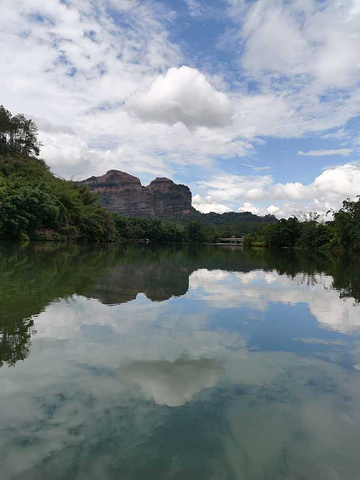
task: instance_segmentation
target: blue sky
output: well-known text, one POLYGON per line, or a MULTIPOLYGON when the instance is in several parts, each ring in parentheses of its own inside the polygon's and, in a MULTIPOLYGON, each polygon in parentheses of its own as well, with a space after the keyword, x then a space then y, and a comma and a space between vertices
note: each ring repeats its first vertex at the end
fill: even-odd
POLYGON ((100 0, 96 1, 74 0, 3 0, 0 5, 0 58, 2 103, 13 112, 22 112, 33 117, 38 123, 43 144, 42 155, 54 172, 66 178, 79 179, 117 169, 136 175, 145 185, 157 176, 167 176, 192 188, 194 206, 202 211, 250 211, 261 214, 272 213, 280 217, 315 210, 321 213, 340 206, 344 198, 360 194, 359 134, 360 92, 360 8, 357 0, 291 0, 261 0, 250 2, 243 0, 100 0))

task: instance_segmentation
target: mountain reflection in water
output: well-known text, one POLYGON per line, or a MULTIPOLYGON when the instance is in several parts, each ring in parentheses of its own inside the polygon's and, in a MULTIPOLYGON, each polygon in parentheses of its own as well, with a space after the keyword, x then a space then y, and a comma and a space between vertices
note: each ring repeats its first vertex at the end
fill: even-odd
MULTIPOLYGON (((348 304, 360 301, 360 259, 288 252, 271 252, 264 250, 242 250, 229 248, 168 246, 162 247, 121 245, 89 246, 73 245, 33 244, 24 246, 4 242, 0 243, 0 322, 0 366, 5 362, 13 366, 18 360, 24 360, 28 354, 31 335, 35 330, 33 316, 39 314, 51 302, 62 298, 68 299, 75 295, 97 299, 104 304, 116 305, 134 300, 142 292, 152 301, 163 301, 186 294, 189 288, 189 279, 192 274, 194 283, 203 275, 209 288, 212 284, 224 307, 231 295, 240 302, 244 292, 235 285, 217 282, 217 271, 224 277, 230 272, 238 272, 249 279, 253 276, 265 277, 268 301, 310 302, 313 315, 317 316, 317 300, 321 302, 319 293, 325 289, 335 291, 320 306, 320 321, 326 322, 326 316, 334 324, 340 320, 339 330, 360 326, 358 310, 346 310, 346 303, 337 302, 337 298, 349 298, 348 304), (275 277, 292 286, 300 283, 314 286, 313 293, 314 301, 309 300, 309 291, 293 290, 294 298, 283 298, 290 293, 283 288, 272 290, 268 286, 275 277)), ((214 304, 215 298, 214 291, 207 299, 214 304)), ((247 288, 244 302, 252 296, 247 288)))
POLYGON ((237 248, 125 245, 75 245, 33 244, 22 246, 0 242, 0 399, 3 414, 0 418, 0 444, 3 456, 0 478, 5 480, 80 479, 140 480, 167 479, 316 479, 358 479, 360 468, 357 447, 360 441, 360 260, 355 257, 314 255, 291 251, 241 250, 237 248))

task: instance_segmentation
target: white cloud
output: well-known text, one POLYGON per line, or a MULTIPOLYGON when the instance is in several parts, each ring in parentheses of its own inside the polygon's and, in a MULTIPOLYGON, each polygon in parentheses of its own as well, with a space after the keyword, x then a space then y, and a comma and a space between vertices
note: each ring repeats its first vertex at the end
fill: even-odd
POLYGON ((325 134, 324 133, 321 137, 325 139, 343 139, 347 137, 349 137, 349 135, 345 130, 345 128, 341 128, 337 130, 336 131, 325 134))
POLYGON ((318 176, 315 179, 312 185, 316 193, 329 196, 330 198, 337 197, 339 198, 354 197, 359 194, 360 186, 360 167, 353 164, 346 164, 327 169, 318 176))
POLYGON ((299 303, 307 304, 311 313, 320 324, 332 330, 349 334, 360 329, 359 306, 355 303, 353 298, 340 299, 337 291, 332 288, 333 277, 320 274, 313 275, 311 285, 304 281, 304 274, 299 274, 294 277, 289 277, 285 275, 279 275, 276 271, 268 272, 258 270, 245 273, 232 273, 228 272, 224 275, 219 275, 217 271, 199 270, 190 275, 190 289, 196 289, 202 300, 207 302, 211 307, 220 309, 229 308, 254 308, 262 312, 267 310, 270 302, 278 302, 289 305, 295 305, 299 303))
POLYGON ((252 72, 291 76, 297 81, 295 87, 305 81, 310 83, 318 89, 332 87, 344 87, 356 84, 360 66, 357 56, 357 52, 359 45, 359 32, 360 16, 354 0, 346 0, 340 4, 334 0, 330 0, 325 4, 315 1, 303 1, 289 2, 274 0, 267 1, 261 0, 255 4, 245 5, 232 11, 242 21, 241 37, 245 43, 245 51, 241 61, 245 69, 252 72), (311 77, 309 78, 295 78, 300 75, 311 77))
POLYGON ((213 197, 209 195, 204 198, 197 194, 192 197, 192 204, 194 208, 203 213, 208 213, 212 212, 221 214, 227 212, 232 210, 227 206, 217 202, 213 198, 213 197))
POLYGON ((255 82, 257 94, 252 96, 245 95, 240 99, 240 103, 263 103, 261 110, 253 109, 250 114, 250 126, 240 122, 241 127, 265 135, 273 135, 281 137, 298 137, 305 133, 343 127, 347 120, 360 113, 360 93, 358 80, 360 71, 360 65, 357 53, 360 47, 360 15, 356 2, 348 0, 339 3, 335 0, 330 0, 324 3, 316 0, 288 2, 284 0, 261 0, 252 3, 235 0, 228 0, 229 7, 229 19, 233 22, 220 43, 220 47, 234 51, 247 81, 255 82))
POLYGON ((339 149, 325 150, 326 149, 320 150, 315 150, 304 152, 305 151, 300 151, 299 150, 298 155, 305 156, 329 156, 334 155, 347 156, 351 154, 354 150, 351 148, 341 148, 343 149, 339 149))
MULTIPOLYGON (((35 469, 46 479, 48 472, 61 464, 65 470, 70 470, 74 459, 89 438, 96 439, 96 445, 106 448, 106 455, 97 455, 89 464, 87 455, 82 470, 83 477, 90 478, 94 471, 103 479, 109 470, 109 458, 114 459, 110 467, 123 468, 123 457, 117 463, 119 444, 140 446, 146 457, 165 444, 162 433, 169 425, 169 409, 159 407, 155 404, 175 407, 193 401, 196 413, 204 405, 216 408, 219 395, 227 395, 230 399, 221 417, 231 429, 231 442, 228 430, 220 429, 218 439, 224 447, 223 456, 216 465, 216 471, 223 471, 224 464, 232 466, 246 478, 247 472, 239 460, 239 451, 248 457, 263 477, 281 457, 283 450, 294 440, 301 424, 309 442, 300 441, 294 448, 301 450, 300 461, 290 459, 290 470, 310 478, 317 478, 318 466, 302 469, 304 454, 307 459, 315 451, 325 459, 326 469, 320 473, 337 472, 338 462, 331 463, 334 451, 343 451, 345 465, 354 465, 354 469, 345 470, 356 479, 356 462, 358 430, 359 397, 358 376, 342 366, 342 352, 333 351, 329 362, 314 356, 272 351, 248 350, 238 331, 243 321, 254 321, 254 317, 246 317, 245 306, 250 314, 257 311, 270 322, 275 318, 265 317, 270 301, 290 306, 297 304, 308 304, 311 312, 323 327, 348 334, 359 330, 359 307, 350 299, 340 300, 337 292, 331 289, 332 277, 315 275, 311 284, 304 282, 303 274, 292 278, 272 272, 254 271, 248 273, 200 270, 191 274, 189 296, 197 301, 187 303, 191 308, 179 314, 176 304, 144 302, 143 296, 127 304, 106 306, 93 299, 75 296, 70 300, 54 301, 34 319, 37 332, 32 337, 31 353, 25 362, 18 362, 15 368, 0 368, 1 390, 0 444, 3 454, 2 471, 4 478, 19 477, 30 478, 35 469), (236 322, 223 331, 206 312, 207 306, 214 308, 242 308, 236 322), (260 456, 252 446, 243 450, 244 430, 248 438, 261 443, 260 456), (19 439, 30 440, 26 454, 19 463, 19 439), (265 392, 271 392, 271 416, 268 403, 262 401, 265 392), (283 400, 295 396, 297 403, 296 410, 283 400), (345 394, 347 399, 343 416, 337 414, 345 394), (260 438, 258 433, 266 422, 267 430, 260 438), (344 439, 354 447, 349 451, 344 448, 344 439), (220 380, 219 389, 214 396, 212 388, 220 380), (247 395, 230 395, 239 390, 247 395), (119 439, 112 450, 114 436, 119 439), (204 309, 199 313, 199 300, 204 309), (109 432, 109 417, 113 423, 109 432)), ((359 364, 359 351, 349 348, 355 365, 359 364)), ((137 450, 133 457, 126 457, 129 465, 136 464, 137 450)), ((184 415, 193 412, 189 404, 184 415)), ((169 462, 169 473, 173 472, 173 463, 169 462)), ((210 468, 215 467, 211 458, 210 468)), ((204 441, 208 438, 205 430, 204 441)))
POLYGON ((227 202, 233 209, 238 208, 240 212, 246 210, 262 214, 271 213, 279 217, 291 215, 306 211, 316 211, 325 216, 328 210, 339 208, 343 200, 349 197, 354 198, 360 194, 360 167, 355 164, 345 164, 326 169, 309 184, 302 184, 301 182, 275 183, 271 175, 252 176, 221 175, 207 181, 198 182, 200 189, 206 189, 206 195, 210 196, 214 202, 227 202), (263 201, 269 201, 273 202, 277 200, 285 202, 276 205, 264 206, 263 201), (235 204, 246 201, 244 206, 239 208, 235 204), (253 201, 262 202, 261 205, 254 205, 253 201))
POLYGON ((292 15, 291 9, 285 9, 282 5, 275 2, 270 2, 258 1, 250 11, 243 25, 242 33, 246 41, 246 50, 242 59, 242 64, 246 70, 255 71, 267 71, 271 70, 287 72, 288 70, 297 71, 302 63, 306 61, 307 49, 307 43, 297 23, 295 15, 292 15))
POLYGON ((103 149, 90 147, 84 139, 77 135, 73 135, 68 133, 60 133, 54 134, 41 131, 39 136, 45 146, 42 149, 42 154, 51 168, 57 173, 64 177, 69 178, 73 177, 77 180, 87 177, 89 170, 92 175, 100 175, 110 169, 119 169, 135 175, 142 174, 168 176, 172 176, 172 169, 165 163, 163 158, 149 153, 145 149, 130 143, 112 148, 103 149))
POLYGON ((267 207, 267 212, 272 215, 277 215, 280 210, 280 208, 273 205, 269 205, 271 206, 267 207))
MULTIPOLYGON (((158 2, 134 0, 101 0, 95 4, 80 0, 72 2, 29 0, 3 0, 0 4, 0 43, 7 47, 1 49, 0 69, 7 74, 0 77, 0 88, 5 106, 14 112, 23 112, 38 119, 44 146, 43 155, 55 172, 67 177, 83 177, 104 172, 109 161, 109 168, 127 169, 137 175, 170 175, 182 175, 189 166, 210 167, 216 162, 247 156, 255 151, 254 147, 267 136, 293 138, 308 132, 321 132, 322 138, 342 139, 344 122, 360 113, 360 94, 357 83, 359 63, 355 55, 359 41, 359 12, 350 0, 346 0, 341 7, 333 0, 319 6, 316 2, 259 1, 254 4, 233 1, 233 34, 228 45, 242 67, 241 72, 227 63, 224 69, 210 61, 201 62, 195 53, 186 58, 177 44, 172 29, 176 13, 158 2), (323 130, 337 128, 337 133, 324 133, 323 130), (248 89, 250 80, 256 87, 248 89)), ((202 1, 187 1, 192 13, 207 18, 207 4, 202 1)), ((218 203, 218 212, 230 207, 214 198, 212 202, 203 201, 205 210, 218 203)), ((254 202, 260 195, 256 188, 240 201, 254 202)), ((254 172, 261 172, 261 167, 254 166, 254 172)), ((336 149, 345 153, 349 147, 336 149)))
POLYGON ((246 155, 251 149, 249 142, 236 134, 230 126, 216 129, 206 127, 230 122, 232 109, 230 101, 224 93, 216 91, 201 72, 187 67, 170 69, 182 63, 182 55, 174 42, 170 42, 166 22, 171 21, 171 14, 161 5, 137 1, 97 2, 96 8, 90 3, 80 0, 67 5, 56 0, 46 2, 17 0, 15 4, 9 0, 0 3, 0 42, 7 47, 0 52, 0 69, 8 73, 0 77, 0 86, 5 106, 15 113, 22 112, 35 118, 38 123, 43 144, 42 155, 56 173, 66 177, 80 178, 105 172, 109 161, 109 168, 128 169, 129 173, 151 175, 174 175, 175 166, 197 165, 210 166, 217 155, 223 158, 246 155), (183 123, 171 124, 147 121, 128 114, 123 107, 130 98, 134 103, 140 91, 145 92, 162 77, 169 87, 167 100, 171 99, 171 74, 175 80, 174 87, 181 103, 181 94, 185 95, 184 103, 170 109, 172 115, 181 115, 176 120, 198 127, 190 131, 183 123), (180 89, 189 87, 189 92, 180 89))
POLYGON ((223 372, 220 364, 212 359, 192 359, 180 358, 174 362, 170 362, 163 360, 152 361, 134 362, 124 369, 121 373, 121 378, 138 385, 145 396, 153 400, 159 405, 166 405, 172 407, 178 407, 188 402, 200 391, 206 388, 213 387, 219 380, 223 372))
POLYGON ((256 214, 256 215, 260 213, 260 209, 254 205, 248 202, 245 202, 243 206, 238 209, 238 212, 251 212, 252 214, 256 214))
POLYGON ((256 197, 256 195, 261 195, 265 188, 272 183, 272 175, 256 176, 219 175, 208 181, 202 181, 198 183, 201 188, 207 188, 210 196, 217 200, 230 201, 235 201, 244 198, 249 198, 256 197))
POLYGON ((147 92, 137 93, 129 99, 126 106, 128 110, 146 121, 157 121, 172 124, 180 122, 190 128, 198 126, 215 127, 220 127, 230 123, 233 111, 229 98, 223 93, 215 90, 203 74, 194 68, 182 67, 169 69, 165 76, 159 76, 152 84, 147 92))
POLYGON ((252 169, 256 172, 265 172, 271 170, 272 167, 270 166, 258 166, 250 164, 244 163, 240 164, 245 167, 251 168, 252 169))

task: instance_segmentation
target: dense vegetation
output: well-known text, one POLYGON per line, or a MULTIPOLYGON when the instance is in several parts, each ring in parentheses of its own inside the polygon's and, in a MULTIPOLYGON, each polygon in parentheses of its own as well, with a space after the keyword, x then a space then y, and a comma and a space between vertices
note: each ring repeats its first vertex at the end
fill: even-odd
POLYGON ((262 229, 264 225, 270 225, 278 222, 274 215, 259 216, 255 215, 250 212, 229 212, 221 214, 215 213, 213 212, 205 214, 201 213, 193 208, 190 214, 176 220, 179 224, 186 225, 190 222, 196 222, 209 231, 215 233, 217 237, 231 237, 229 236, 242 237, 245 235, 262 229))
POLYGON ((37 128, 34 122, 25 118, 22 114, 14 116, 0 105, 0 238, 11 239, 56 239, 60 240, 77 239, 87 239, 99 241, 110 241, 115 239, 115 226, 111 215, 97 204, 97 200, 87 187, 63 180, 54 176, 44 162, 38 158, 40 145, 37 138, 37 128))
POLYGON ((28 239, 70 240, 85 239, 100 241, 110 241, 115 239, 115 227, 111 215, 97 204, 97 199, 86 186, 82 186, 54 177, 43 161, 33 157, 14 157, 7 155, 0 157, 0 238, 11 239, 28 239))
POLYGON ((114 215, 114 219, 119 237, 126 240, 136 240, 147 239, 151 241, 162 242, 209 243, 215 242, 219 239, 219 234, 215 229, 202 226, 199 222, 193 221, 188 222, 186 225, 182 225, 175 221, 163 220, 155 218, 142 218, 122 217, 114 215))
POLYGON ((87 186, 55 177, 44 162, 38 158, 40 151, 40 145, 37 134, 38 130, 34 121, 20 114, 14 116, 0 105, 0 238, 7 239, 81 240, 102 241, 112 241, 116 239, 133 240, 147 239, 159 242, 181 242, 196 243, 215 242, 220 236, 241 236, 262 227, 262 222, 272 223, 276 220, 272 217, 262 219, 249 213, 220 215, 214 214, 203 215, 195 210, 183 222, 150 218, 144 219, 121 217, 109 212, 100 206, 96 196, 92 194, 87 186))
POLYGON ((295 216, 288 219, 281 219, 277 224, 266 226, 261 230, 248 235, 244 238, 247 245, 260 246, 266 246, 282 248, 303 248, 312 250, 317 249, 343 250, 360 252, 360 199, 353 201, 348 199, 343 202, 343 206, 337 211, 333 212, 333 220, 325 223, 320 222, 316 213, 301 223, 295 216))
POLYGON ((140 218, 121 217, 109 212, 99 205, 97 198, 86 185, 58 178, 51 173, 44 161, 38 158, 40 150, 36 124, 22 114, 14 115, 0 105, 0 238, 9 239, 80 240, 102 241, 109 242, 119 239, 128 240, 147 240, 159 242, 200 243, 217 242, 219 238, 233 236, 240 237, 246 235, 246 244, 251 245, 261 245, 275 247, 300 247, 310 249, 338 249, 360 251, 360 201, 345 200, 341 209, 333 214, 334 220, 324 224, 314 215, 302 222, 294 217, 278 221, 272 216, 259 217, 248 212, 240 213, 231 212, 220 215, 215 213, 203 214, 193 209, 190 214, 175 220, 162 220, 154 218, 140 218))
POLYGON ((152 241, 163 242, 209 243, 219 242, 219 238, 235 236, 236 237, 242 237, 248 233, 257 231, 262 229, 264 225, 272 225, 278 221, 274 216, 270 215, 263 217, 256 216, 248 212, 238 213, 232 212, 221 214, 211 213, 207 214, 203 214, 192 208, 191 214, 174 219, 138 218, 114 216, 119 236, 125 239, 142 239, 146 238, 152 241))
POLYGON ((253 224, 249 222, 235 222, 233 226, 226 224, 217 226, 205 225, 191 218, 183 225, 175 221, 152 218, 141 218, 121 217, 109 212, 99 205, 96 195, 91 192, 87 186, 55 177, 43 161, 34 156, 14 155, 9 152, 0 156, 0 238, 6 239, 71 240, 112 241, 117 239, 130 240, 138 240, 147 239, 158 242, 184 242, 197 243, 216 242, 219 237, 232 235, 241 236, 245 233, 261 227, 261 223, 253 224))

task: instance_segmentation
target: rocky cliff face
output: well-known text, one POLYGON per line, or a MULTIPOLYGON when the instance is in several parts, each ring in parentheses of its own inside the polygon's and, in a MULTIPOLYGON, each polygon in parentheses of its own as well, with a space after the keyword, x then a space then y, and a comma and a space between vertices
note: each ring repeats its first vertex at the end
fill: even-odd
POLYGON ((161 218, 182 216, 190 213, 191 207, 191 191, 186 185, 178 185, 166 178, 157 178, 146 187, 142 186, 138 178, 123 172, 115 170, 110 170, 105 175, 98 177, 93 176, 81 182, 88 185, 92 191, 98 194, 103 205, 110 210, 120 215, 136 217, 157 217, 161 218))

